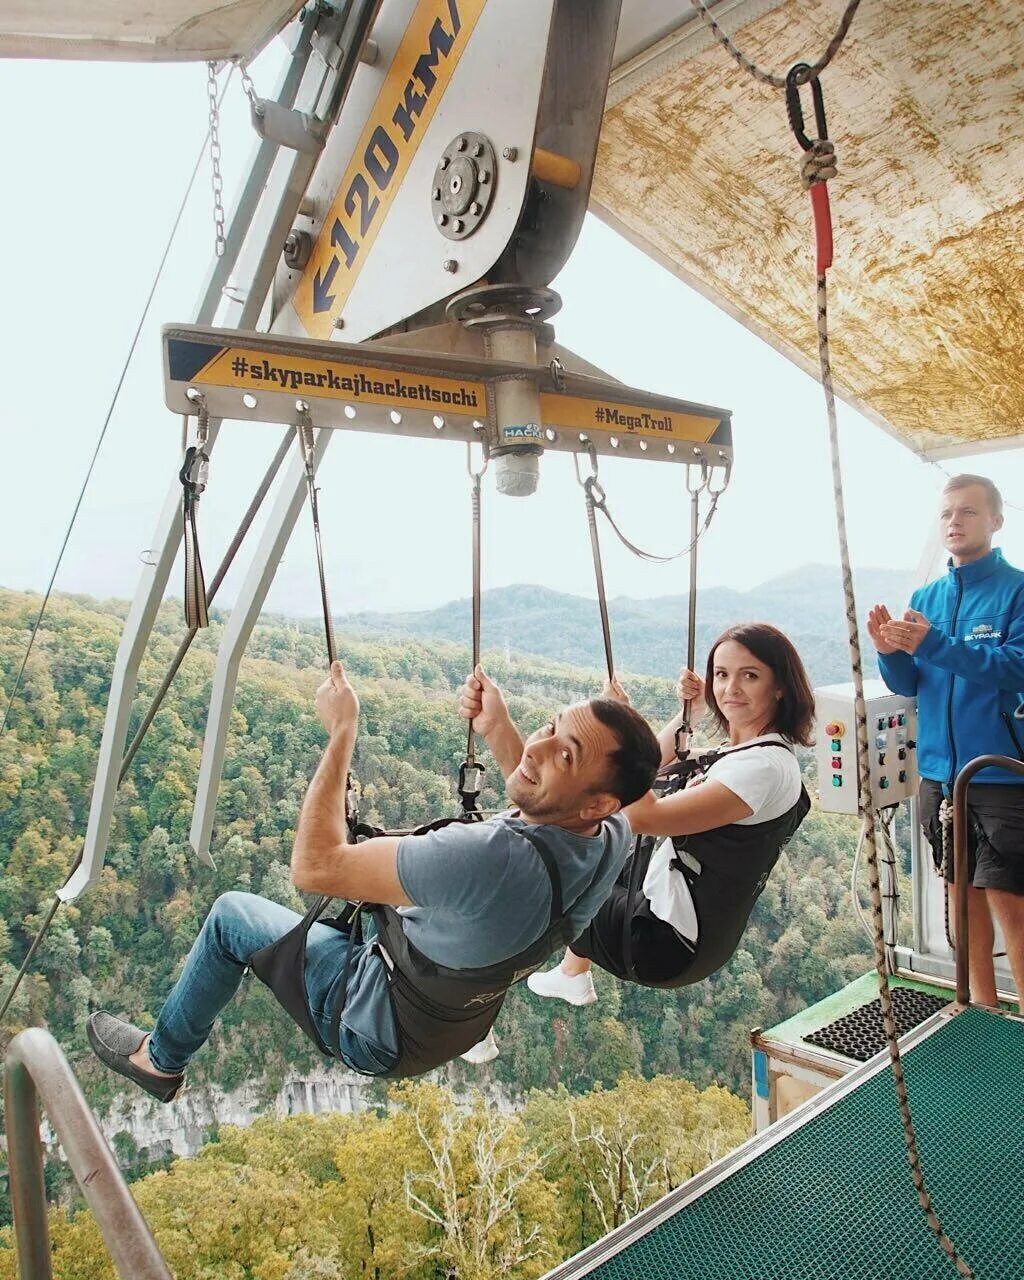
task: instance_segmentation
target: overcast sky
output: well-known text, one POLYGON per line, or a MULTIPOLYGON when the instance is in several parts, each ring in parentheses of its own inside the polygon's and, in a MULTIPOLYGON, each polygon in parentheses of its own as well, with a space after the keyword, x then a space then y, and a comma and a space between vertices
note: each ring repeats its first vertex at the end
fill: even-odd
MULTIPOLYGON (((0 509, 0 586, 40 589, 46 584, 104 414, 206 127, 205 68, 8 62, 0 86, 6 155, 6 197, 0 206, 0 241, 7 246, 0 347, 3 353, 4 500, 0 509)), ((736 457, 734 479, 701 552, 701 583, 747 588, 808 562, 835 562, 837 555, 822 398, 816 383, 591 218, 556 286, 565 302, 555 327, 560 341, 628 384, 732 409, 736 457)), ((325 545, 335 610, 423 608, 469 593, 468 493, 461 445, 346 435, 333 444, 321 473, 325 545)), ((162 407, 159 325, 191 319, 213 246, 209 170, 204 166, 109 432, 56 586, 64 590, 130 597, 162 503, 177 468, 180 423, 162 407)), ((841 411, 851 543, 859 565, 916 567, 944 477, 851 410, 841 411)), ((582 499, 566 455, 543 458, 540 492, 529 500, 501 498, 485 490, 484 586, 531 582, 581 594, 593 594, 582 499)), ((654 550, 674 550, 686 542, 688 518, 681 467, 611 459, 600 464, 610 506, 631 537, 654 550)), ((208 577, 279 437, 273 426, 229 424, 221 435, 199 517, 208 577)), ((315 615, 318 599, 309 522, 300 520, 267 608, 315 615)), ((606 538, 606 575, 611 595, 652 596, 686 590, 686 562, 660 568, 641 564, 606 538)), ((223 125, 224 164, 229 195, 245 167, 253 143, 241 88, 232 82, 223 125)), ((1019 450, 943 465, 991 473, 1012 502, 1021 491, 1024 463, 1019 450)), ((1009 509, 1004 544, 1010 557, 1024 563, 1021 511, 1009 509)), ((253 71, 259 91, 270 93, 280 53, 271 49, 253 71)), ((217 601, 230 605, 239 570, 217 601)))

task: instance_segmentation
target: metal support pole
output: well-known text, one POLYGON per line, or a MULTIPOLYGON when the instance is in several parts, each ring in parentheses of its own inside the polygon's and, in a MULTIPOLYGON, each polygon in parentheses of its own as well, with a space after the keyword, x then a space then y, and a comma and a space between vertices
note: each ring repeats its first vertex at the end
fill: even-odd
POLYGON ((4 1087, 11 1196, 21 1280, 52 1280, 42 1149, 39 1130, 39 1097, 43 1104, 121 1280, 174 1280, 135 1202, 68 1063, 52 1035, 39 1028, 29 1028, 13 1038, 6 1056, 4 1087))

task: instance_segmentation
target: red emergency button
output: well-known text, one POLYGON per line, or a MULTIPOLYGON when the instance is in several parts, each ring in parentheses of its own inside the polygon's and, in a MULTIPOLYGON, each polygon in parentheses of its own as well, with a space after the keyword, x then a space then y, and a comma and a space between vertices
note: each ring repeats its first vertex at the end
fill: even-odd
POLYGON ((825 735, 831 738, 841 738, 845 733, 845 725, 839 721, 835 721, 828 723, 825 727, 825 735))

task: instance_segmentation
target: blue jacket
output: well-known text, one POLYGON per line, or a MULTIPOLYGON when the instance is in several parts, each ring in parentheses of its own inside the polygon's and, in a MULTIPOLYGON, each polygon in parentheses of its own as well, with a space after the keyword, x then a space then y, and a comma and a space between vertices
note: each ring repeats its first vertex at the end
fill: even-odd
MULTIPOLYGON (((979 560, 957 568, 950 565, 946 575, 914 592, 909 605, 930 621, 931 628, 913 656, 902 652, 878 656, 879 671, 891 691, 907 696, 918 695, 918 763, 921 776, 944 784, 952 782, 958 770, 974 758, 989 752, 1024 759, 1024 719, 1014 718, 1014 710, 1024 702, 1024 573, 1008 564, 998 548, 979 560)), ((1021 784, 1024 778, 1005 770, 989 769, 975 776, 980 783, 1021 784)))

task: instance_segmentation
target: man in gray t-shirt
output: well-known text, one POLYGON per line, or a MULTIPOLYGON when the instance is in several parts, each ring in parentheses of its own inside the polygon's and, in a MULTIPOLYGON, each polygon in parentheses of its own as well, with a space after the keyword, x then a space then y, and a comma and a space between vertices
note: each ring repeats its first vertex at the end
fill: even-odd
MULTIPOLYGON (((451 970, 487 969, 518 956, 549 933, 552 913, 552 883, 535 841, 550 853, 569 926, 581 933, 600 907, 626 858, 631 836, 620 810, 650 789, 661 753, 643 717, 617 702, 601 698, 571 706, 523 742, 497 687, 478 668, 462 688, 460 712, 486 740, 506 779, 507 794, 515 809, 484 822, 452 825, 422 835, 378 837, 352 844, 345 825, 344 794, 357 732, 359 702, 339 662, 316 694, 316 711, 330 739, 302 806, 292 857, 292 880, 299 889, 335 898, 384 904, 399 908, 402 934, 426 960, 451 970)), ((254 955, 295 929, 299 916, 257 895, 229 892, 216 901, 150 1034, 102 1011, 90 1017, 90 1043, 103 1061, 160 1099, 169 1102, 181 1087, 185 1065, 206 1039, 254 955)), ((317 922, 308 930, 303 981, 310 1015, 322 1039, 353 1069, 368 1074, 386 1074, 399 1059, 399 1039, 384 961, 374 944, 354 946, 341 1020, 331 1043, 331 1016, 350 943, 346 934, 317 922)))

